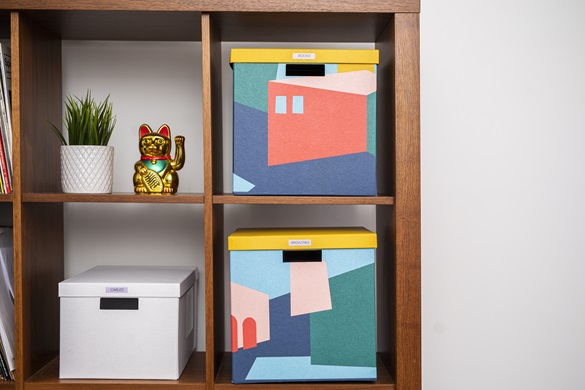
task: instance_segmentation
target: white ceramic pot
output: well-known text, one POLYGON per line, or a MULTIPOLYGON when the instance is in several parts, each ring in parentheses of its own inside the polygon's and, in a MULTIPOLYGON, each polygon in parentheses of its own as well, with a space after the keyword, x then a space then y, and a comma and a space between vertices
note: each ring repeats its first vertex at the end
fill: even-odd
POLYGON ((60 152, 61 160, 61 177, 62 189, 64 193, 112 193, 113 176, 114 148, 111 146, 93 146, 75 145, 73 146, 61 146, 60 152))

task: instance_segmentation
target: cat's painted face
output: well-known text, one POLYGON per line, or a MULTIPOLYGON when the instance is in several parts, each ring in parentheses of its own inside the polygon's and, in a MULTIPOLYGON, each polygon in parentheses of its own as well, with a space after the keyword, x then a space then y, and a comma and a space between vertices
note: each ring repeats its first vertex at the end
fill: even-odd
POLYGON ((146 125, 142 125, 140 128, 140 137, 139 148, 142 155, 147 156, 164 156, 170 154, 171 148, 170 131, 167 126, 162 126, 158 132, 152 132, 150 128, 146 125))
POLYGON ((142 155, 151 156, 162 156, 170 154, 170 149, 171 143, 169 139, 156 134, 150 134, 152 135, 147 135, 141 138, 140 143, 140 150, 142 155))

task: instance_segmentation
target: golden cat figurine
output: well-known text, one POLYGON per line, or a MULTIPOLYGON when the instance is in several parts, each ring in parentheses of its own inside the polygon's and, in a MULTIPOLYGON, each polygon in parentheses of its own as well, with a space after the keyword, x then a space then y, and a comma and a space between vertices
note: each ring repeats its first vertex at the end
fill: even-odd
POLYGON ((139 129, 139 148, 141 155, 141 159, 134 165, 135 171, 133 178, 135 192, 139 194, 172 194, 177 192, 179 181, 177 171, 183 167, 185 162, 184 137, 179 135, 174 138, 175 144, 175 158, 171 159, 170 155, 171 149, 171 141, 170 128, 166 124, 161 126, 157 132, 153 132, 147 124, 142 124, 139 129))

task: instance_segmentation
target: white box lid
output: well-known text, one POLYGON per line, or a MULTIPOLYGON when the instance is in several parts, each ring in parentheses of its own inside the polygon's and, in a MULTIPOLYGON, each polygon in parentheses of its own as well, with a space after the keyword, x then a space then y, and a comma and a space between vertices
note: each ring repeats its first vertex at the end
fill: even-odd
POLYGON ((197 281, 198 275, 197 268, 161 266, 97 266, 59 283, 59 297, 181 297, 197 281))

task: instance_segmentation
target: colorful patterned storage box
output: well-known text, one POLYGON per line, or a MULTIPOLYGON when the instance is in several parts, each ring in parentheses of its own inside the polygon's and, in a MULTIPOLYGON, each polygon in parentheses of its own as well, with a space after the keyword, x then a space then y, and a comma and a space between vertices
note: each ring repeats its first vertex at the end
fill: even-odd
POLYGON ((376 72, 379 55, 377 50, 247 49, 232 49, 231 58, 234 74, 233 151, 233 194, 290 195, 376 195, 376 72))
POLYGON ((376 381, 376 340, 374 251, 377 243, 376 234, 362 228, 327 228, 320 229, 239 229, 228 237, 230 259, 232 379, 233 383, 325 381, 376 381))

